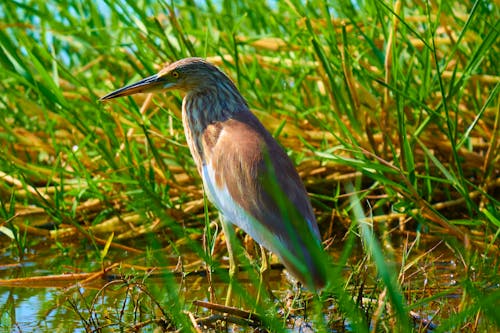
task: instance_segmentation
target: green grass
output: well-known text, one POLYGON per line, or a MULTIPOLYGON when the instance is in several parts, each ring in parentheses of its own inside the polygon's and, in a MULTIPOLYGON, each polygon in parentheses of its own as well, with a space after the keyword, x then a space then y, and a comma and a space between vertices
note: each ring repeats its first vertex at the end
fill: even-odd
MULTIPOLYGON (((308 188, 325 242, 339 248, 331 273, 332 285, 318 298, 310 299, 306 313, 318 330, 344 329, 346 323, 355 331, 426 331, 424 324, 411 324, 409 312, 435 313, 436 331, 495 331, 500 328, 498 276, 500 166, 499 157, 500 110, 499 9, 493 1, 390 2, 380 1, 299 2, 229 1, 212 2, 118 1, 89 2, 69 1, 8 1, 0 3, 0 174, 0 242, 4 259, 23 262, 30 249, 43 243, 60 255, 74 255, 64 232, 87 240, 88 260, 105 266, 107 256, 118 262, 123 251, 115 246, 121 244, 148 252, 141 258, 147 266, 170 266, 165 254, 175 257, 193 253, 214 270, 214 279, 229 279, 214 256, 222 254, 220 232, 209 223, 218 219, 214 208, 204 204, 201 184, 185 142, 181 121, 180 94, 157 94, 151 101, 144 95, 104 104, 97 100, 110 91, 155 73, 165 64, 187 56, 207 57, 233 78, 251 108, 288 151, 308 188), (440 277, 427 253, 439 240, 452 255, 460 273, 455 288, 430 292, 424 287, 413 289, 412 276, 429 276, 437 283, 440 277)), ((188 293, 179 295, 180 288, 175 275, 164 269, 161 285, 151 285, 144 303, 153 328, 163 315, 173 328, 194 330, 186 311, 197 312, 188 293)), ((291 324, 271 306, 256 309, 266 327, 279 332, 291 324)), ((104 318, 107 312, 91 305, 91 295, 77 295, 77 300, 65 304, 76 316, 90 310, 98 318, 104 318)), ((0 326, 15 328, 15 306, 9 303, 2 310, 0 326)), ((236 288, 246 309, 252 309, 252 298, 241 284, 236 288)), ((117 315, 115 325, 132 325, 138 318, 117 315)), ((104 321, 81 320, 81 326, 99 327, 104 321)), ((125 299, 144 286, 128 279, 135 291, 119 296, 125 299)), ((133 279, 148 278, 141 273, 135 273, 133 279)), ((291 319, 295 312, 284 306, 291 319)))

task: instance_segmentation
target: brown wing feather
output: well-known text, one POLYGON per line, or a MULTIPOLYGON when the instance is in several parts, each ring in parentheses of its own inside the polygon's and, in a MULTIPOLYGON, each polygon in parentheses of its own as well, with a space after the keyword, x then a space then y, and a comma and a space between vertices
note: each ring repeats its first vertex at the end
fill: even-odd
POLYGON ((280 240, 280 246, 274 243, 267 244, 268 249, 277 254, 291 272, 305 283, 311 281, 317 287, 323 284, 325 279, 322 264, 315 259, 319 258, 317 251, 321 251, 319 230, 307 194, 291 160, 253 114, 249 112, 240 112, 222 123, 215 123, 206 128, 203 138, 203 143, 206 160, 216 172, 215 179, 216 186, 220 189, 226 187, 234 200, 249 214, 280 240), (301 271, 283 255, 282 245, 300 262, 307 267, 307 272, 301 271))

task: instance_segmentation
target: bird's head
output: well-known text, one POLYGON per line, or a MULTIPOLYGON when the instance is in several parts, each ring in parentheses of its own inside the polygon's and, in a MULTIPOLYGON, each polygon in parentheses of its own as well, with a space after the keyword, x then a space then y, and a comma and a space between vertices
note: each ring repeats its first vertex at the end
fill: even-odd
POLYGON ((126 86, 106 95, 100 99, 102 101, 124 96, 140 93, 144 93, 164 91, 177 89, 182 91, 189 92, 206 89, 211 87, 221 80, 227 80, 230 82, 229 78, 213 65, 200 58, 187 58, 175 62, 169 65, 156 74, 141 80, 137 82, 126 86))

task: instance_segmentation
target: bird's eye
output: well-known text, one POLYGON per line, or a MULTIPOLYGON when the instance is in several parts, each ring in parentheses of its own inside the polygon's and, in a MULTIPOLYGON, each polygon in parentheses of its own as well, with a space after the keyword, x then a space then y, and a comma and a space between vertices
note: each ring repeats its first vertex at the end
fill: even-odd
POLYGON ((173 78, 177 79, 178 77, 179 79, 179 73, 177 71, 173 71, 171 74, 173 78))

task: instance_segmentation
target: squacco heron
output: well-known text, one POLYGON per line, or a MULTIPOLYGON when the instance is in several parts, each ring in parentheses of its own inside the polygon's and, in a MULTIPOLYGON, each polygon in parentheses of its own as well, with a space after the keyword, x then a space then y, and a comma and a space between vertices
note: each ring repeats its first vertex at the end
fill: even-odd
MULTIPOLYGON (((101 98, 105 100, 140 93, 172 90, 177 89, 185 94, 182 105, 182 119, 187 143, 201 178, 208 198, 220 212, 224 232, 228 233, 229 222, 241 228, 258 243, 278 256, 290 273, 310 289, 317 290, 326 284, 326 271, 319 229, 305 188, 292 162, 283 149, 250 110, 247 103, 229 77, 212 64, 199 58, 186 58, 168 65, 157 74, 117 90, 101 98)), ((230 268, 235 265, 229 240, 228 247, 230 255, 230 268)), ((226 241, 231 238, 226 234, 226 241)))

